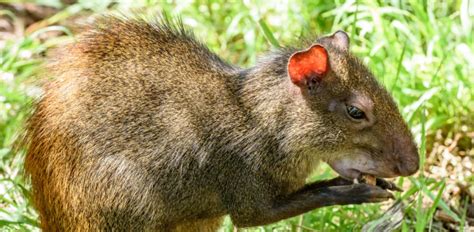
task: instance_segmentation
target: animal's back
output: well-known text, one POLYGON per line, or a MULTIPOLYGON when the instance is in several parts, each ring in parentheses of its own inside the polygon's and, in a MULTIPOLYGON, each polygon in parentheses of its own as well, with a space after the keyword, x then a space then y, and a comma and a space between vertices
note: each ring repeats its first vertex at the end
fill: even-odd
POLYGON ((44 86, 44 95, 39 101, 29 121, 26 136, 28 146, 25 167, 32 180, 34 202, 39 210, 42 227, 46 230, 82 230, 105 229, 109 226, 125 230, 151 229, 164 230, 174 226, 182 218, 215 218, 202 223, 203 228, 219 226, 216 220, 225 213, 211 183, 205 183, 207 179, 194 180, 204 170, 201 158, 209 155, 201 147, 211 140, 202 136, 217 116, 222 124, 213 126, 225 132, 225 127, 242 120, 235 99, 229 79, 236 78, 238 70, 226 64, 198 42, 180 26, 163 23, 147 23, 142 20, 107 18, 101 19, 75 42, 58 52, 58 59, 51 63, 46 74, 54 78, 44 86), (185 205, 200 205, 205 208, 188 209, 185 205), (195 195, 204 195, 206 199, 194 199, 195 195), (210 215, 197 215, 203 212, 210 215))

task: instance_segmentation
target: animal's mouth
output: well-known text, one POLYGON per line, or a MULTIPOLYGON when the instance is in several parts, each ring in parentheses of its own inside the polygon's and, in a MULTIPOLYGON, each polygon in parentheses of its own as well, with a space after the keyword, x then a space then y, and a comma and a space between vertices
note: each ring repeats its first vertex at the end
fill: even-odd
POLYGON ((375 186, 376 184, 377 186, 377 178, 379 178, 375 175, 366 173, 359 172, 359 175, 355 178, 352 179, 352 182, 355 184, 363 183, 375 186))
POLYGON ((338 173, 342 177, 346 179, 353 180, 355 179, 360 180, 367 177, 370 179, 373 179, 373 177, 382 178, 390 178, 398 176, 396 172, 391 169, 387 163, 376 162, 367 155, 362 155, 347 157, 340 159, 332 160, 328 162, 332 169, 338 173))
POLYGON ((384 173, 378 172, 374 170, 361 171, 357 169, 339 170, 335 169, 335 171, 343 177, 347 179, 351 179, 352 180, 356 179, 358 180, 362 180, 366 178, 391 178, 396 177, 396 175, 387 173, 384 173))
POLYGON ((374 175, 376 174, 366 173, 362 172, 356 169, 351 169, 346 172, 345 175, 340 173, 339 174, 344 178, 348 179, 353 180, 354 183, 358 183, 361 182, 373 185, 375 185, 376 178, 380 176, 374 175))
POLYGON ((397 191, 403 191, 391 182, 384 179, 385 178, 397 177, 394 173, 386 170, 374 168, 373 163, 365 162, 360 162, 361 160, 356 161, 347 159, 343 159, 336 161, 328 162, 333 169, 343 178, 353 182, 355 184, 363 183, 369 185, 382 187, 383 189, 387 189, 397 191))

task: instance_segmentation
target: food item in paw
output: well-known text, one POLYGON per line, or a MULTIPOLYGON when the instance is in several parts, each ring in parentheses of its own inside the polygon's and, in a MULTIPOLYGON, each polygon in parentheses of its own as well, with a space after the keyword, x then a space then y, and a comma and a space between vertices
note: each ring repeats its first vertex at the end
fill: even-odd
POLYGON ((373 185, 375 186, 376 184, 376 177, 372 175, 366 174, 364 175, 362 175, 362 180, 364 180, 366 184, 373 185))

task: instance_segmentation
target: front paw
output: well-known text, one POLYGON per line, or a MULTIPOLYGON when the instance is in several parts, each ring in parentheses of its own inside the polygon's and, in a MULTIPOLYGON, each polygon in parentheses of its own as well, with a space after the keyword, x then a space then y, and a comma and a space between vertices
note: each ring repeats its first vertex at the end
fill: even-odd
POLYGON ((334 200, 338 203, 335 204, 352 204, 371 203, 375 203, 385 201, 390 199, 394 199, 394 196, 389 192, 377 186, 370 185, 362 183, 363 184, 355 184, 351 185, 337 186, 329 187, 333 193, 334 200))
POLYGON ((402 192, 402 189, 401 189, 397 186, 393 182, 385 180, 381 178, 376 178, 376 185, 384 189, 388 189, 389 190, 402 192))

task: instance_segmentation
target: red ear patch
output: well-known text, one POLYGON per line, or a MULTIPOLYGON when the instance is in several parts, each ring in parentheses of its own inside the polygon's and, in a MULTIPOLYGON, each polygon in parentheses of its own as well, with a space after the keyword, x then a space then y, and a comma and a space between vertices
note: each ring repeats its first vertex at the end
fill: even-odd
POLYGON ((326 49, 317 43, 306 50, 294 53, 289 59, 288 66, 288 73, 293 83, 299 86, 303 86, 307 84, 310 78, 316 77, 320 81, 324 75, 328 72, 329 68, 328 59, 328 55, 326 49))

